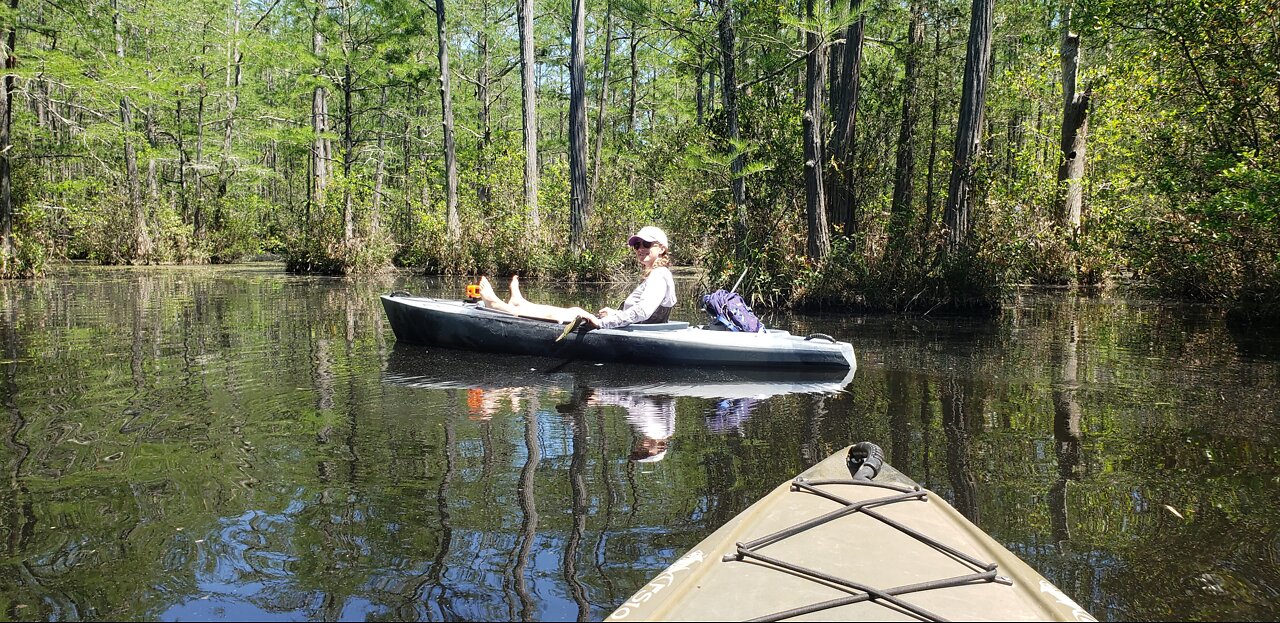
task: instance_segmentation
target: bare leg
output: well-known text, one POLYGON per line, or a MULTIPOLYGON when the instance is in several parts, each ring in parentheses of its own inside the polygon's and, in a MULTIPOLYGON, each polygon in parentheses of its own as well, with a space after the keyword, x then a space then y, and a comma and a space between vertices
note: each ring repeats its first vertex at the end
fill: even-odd
POLYGON ((565 308, 547 305, 532 303, 526 303, 518 306, 510 306, 516 312, 511 312, 525 317, 545 319, 563 323, 569 322, 578 317, 579 313, 587 313, 579 308, 565 308))
POLYGON ((486 277, 482 276, 479 284, 481 297, 486 307, 492 309, 515 315, 521 315, 517 307, 499 299, 486 277))
POLYGON ((562 323, 566 323, 588 312, 577 307, 567 308, 531 303, 521 297, 518 299, 525 302, 518 305, 502 301, 496 294, 487 278, 481 277, 479 286, 482 300, 488 308, 518 316, 556 321, 562 323))

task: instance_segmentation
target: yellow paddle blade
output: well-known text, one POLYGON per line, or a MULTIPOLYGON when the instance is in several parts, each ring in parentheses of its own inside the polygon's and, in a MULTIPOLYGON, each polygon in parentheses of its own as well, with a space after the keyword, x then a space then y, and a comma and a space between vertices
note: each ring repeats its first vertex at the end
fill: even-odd
POLYGON ((566 337, 580 325, 583 319, 577 316, 573 321, 569 323, 559 337, 556 338, 555 342, 563 341, 566 337))

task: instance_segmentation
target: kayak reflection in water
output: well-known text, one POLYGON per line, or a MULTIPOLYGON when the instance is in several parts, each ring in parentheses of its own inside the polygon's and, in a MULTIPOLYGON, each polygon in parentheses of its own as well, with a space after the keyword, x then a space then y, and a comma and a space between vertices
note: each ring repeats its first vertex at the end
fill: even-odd
POLYGON ((716 406, 715 412, 707 418, 707 428, 710 432, 718 434, 734 433, 740 436, 745 435, 745 423, 751 416, 756 407, 758 401, 753 398, 727 398, 719 401, 716 406))
POLYGON ((511 295, 508 301, 501 301, 486 277, 480 279, 480 295, 486 307, 519 316, 549 320, 565 323, 580 319, 586 321, 596 328, 616 328, 638 323, 653 323, 666 322, 677 301, 673 277, 670 270, 669 245, 665 232, 655 226, 646 226, 629 238, 627 243, 633 250, 637 262, 644 268, 645 278, 625 300, 620 310, 606 307, 593 314, 579 307, 566 308, 530 302, 521 295, 517 276, 513 276, 510 286, 511 295))
POLYGON ((488 421, 498 412, 505 409, 513 413, 520 413, 522 399, 526 388, 522 387, 491 388, 487 389, 476 387, 467 390, 467 399, 468 419, 483 421, 488 421))
POLYGON ((626 412, 626 419, 636 433, 636 440, 628 460, 644 463, 661 461, 668 450, 670 440, 674 432, 676 408, 674 398, 667 396, 644 396, 622 391, 616 391, 605 389, 594 389, 587 398, 586 404, 594 406, 621 406, 626 412))

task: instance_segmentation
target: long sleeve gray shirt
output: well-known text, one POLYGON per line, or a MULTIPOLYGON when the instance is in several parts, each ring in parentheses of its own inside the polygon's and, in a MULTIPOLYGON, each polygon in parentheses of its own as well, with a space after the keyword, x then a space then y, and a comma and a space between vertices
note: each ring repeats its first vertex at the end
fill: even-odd
POLYGON ((665 267, 653 268, 644 280, 624 301, 621 310, 601 319, 600 328, 616 328, 644 321, 651 317, 661 307, 673 307, 676 303, 675 287, 671 271, 665 267))

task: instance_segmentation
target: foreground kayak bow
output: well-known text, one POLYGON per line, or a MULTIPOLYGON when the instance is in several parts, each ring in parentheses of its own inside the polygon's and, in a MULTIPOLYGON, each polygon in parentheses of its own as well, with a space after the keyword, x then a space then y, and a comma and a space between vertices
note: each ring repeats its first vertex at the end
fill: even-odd
POLYGON ((771 492, 680 558, 611 614, 607 621, 798 620, 1095 620, 1074 601, 938 497, 884 463, 879 447, 865 442, 839 452, 771 492))

